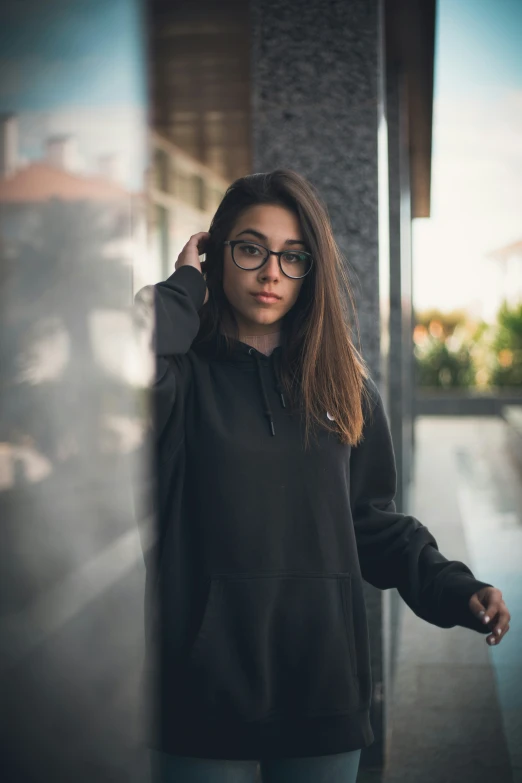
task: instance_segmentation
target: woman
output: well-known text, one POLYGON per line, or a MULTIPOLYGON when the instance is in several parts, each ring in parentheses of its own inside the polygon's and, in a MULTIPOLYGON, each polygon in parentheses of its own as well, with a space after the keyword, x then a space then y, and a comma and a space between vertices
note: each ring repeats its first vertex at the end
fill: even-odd
POLYGON ((417 616, 442 628, 461 625, 486 634, 493 645, 508 631, 510 617, 499 590, 475 579, 467 565, 444 558, 429 530, 416 519, 395 511, 396 472, 389 428, 379 392, 352 340, 351 293, 326 211, 310 183, 290 170, 242 177, 229 187, 208 231, 192 236, 179 256, 173 275, 155 286, 157 372, 155 388, 156 472, 159 534, 152 590, 160 661, 154 763, 160 781, 253 783, 259 761, 264 781, 350 783, 356 780, 360 750, 374 742, 369 716, 372 683, 362 579, 381 589, 395 587, 417 616), (204 275, 199 256, 205 252, 204 275))

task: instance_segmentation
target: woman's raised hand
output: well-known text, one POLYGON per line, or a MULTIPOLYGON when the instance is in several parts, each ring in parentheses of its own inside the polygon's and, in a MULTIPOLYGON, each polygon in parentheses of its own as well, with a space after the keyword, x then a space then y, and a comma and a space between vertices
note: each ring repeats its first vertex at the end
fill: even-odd
MULTIPOLYGON (((179 255, 175 265, 176 270, 183 266, 187 265, 195 267, 198 271, 203 272, 199 256, 206 252, 206 249, 210 235, 209 232, 199 232, 191 236, 179 255)), ((209 293, 207 288, 204 303, 208 300, 209 293)))
POLYGON ((201 264, 199 256, 204 253, 210 236, 209 232, 199 232, 191 236, 179 255, 175 265, 175 270, 185 265, 193 266, 202 272, 201 264))

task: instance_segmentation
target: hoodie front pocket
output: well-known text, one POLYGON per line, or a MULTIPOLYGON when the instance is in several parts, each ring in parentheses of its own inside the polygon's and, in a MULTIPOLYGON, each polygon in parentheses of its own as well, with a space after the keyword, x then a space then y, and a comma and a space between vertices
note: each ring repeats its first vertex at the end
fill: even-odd
POLYGON ((268 573, 252 575, 222 575, 213 577, 201 627, 189 657, 187 674, 191 695, 203 709, 245 721, 254 721, 279 715, 324 715, 357 709, 359 697, 351 605, 351 579, 349 575, 268 573))

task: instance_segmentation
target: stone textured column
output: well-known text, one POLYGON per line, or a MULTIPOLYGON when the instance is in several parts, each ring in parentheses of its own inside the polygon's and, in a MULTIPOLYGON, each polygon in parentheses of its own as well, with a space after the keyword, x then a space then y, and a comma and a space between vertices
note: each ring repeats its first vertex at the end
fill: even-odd
MULTIPOLYGON (((381 4, 379 0, 329 0, 307 3, 294 0, 250 0, 252 34, 251 79, 253 171, 265 171, 282 166, 292 168, 309 178, 322 194, 327 204, 336 238, 348 262, 355 287, 363 353, 377 382, 381 381, 381 307, 379 299, 379 117, 383 118, 384 107, 382 92, 383 61, 381 4)), ((377 742, 363 752, 361 766, 381 767, 383 759, 383 657, 382 618, 383 593, 366 584, 366 602, 369 619, 374 693, 371 720, 377 742)))
POLYGON ((253 171, 264 171, 280 166, 292 167, 309 178, 319 189, 327 203, 336 238, 353 272, 352 278, 357 288, 358 310, 364 353, 375 375, 380 375, 379 345, 378 192, 378 148, 377 135, 379 88, 379 0, 327 0, 305 4, 297 0, 251 0, 252 49, 251 78, 253 171))

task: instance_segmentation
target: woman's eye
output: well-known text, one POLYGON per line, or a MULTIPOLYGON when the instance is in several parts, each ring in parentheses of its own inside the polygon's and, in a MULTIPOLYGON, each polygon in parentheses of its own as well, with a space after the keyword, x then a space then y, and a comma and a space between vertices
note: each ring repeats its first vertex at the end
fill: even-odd
POLYGON ((301 259, 302 258, 298 255, 300 254, 292 253, 285 253, 283 257, 283 260, 290 263, 294 263, 300 261, 301 259))
POLYGON ((253 246, 243 245, 245 246, 241 246, 241 251, 246 253, 250 255, 254 255, 260 251, 257 247, 253 246))

